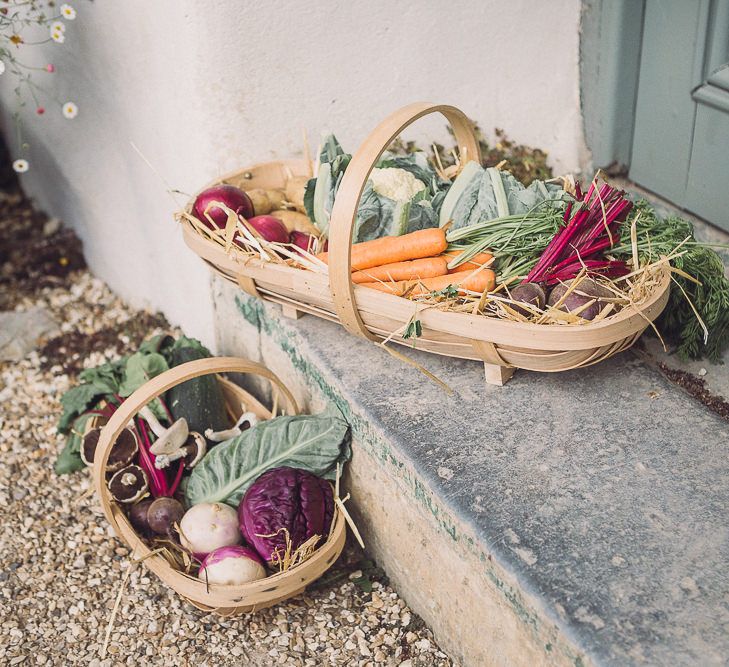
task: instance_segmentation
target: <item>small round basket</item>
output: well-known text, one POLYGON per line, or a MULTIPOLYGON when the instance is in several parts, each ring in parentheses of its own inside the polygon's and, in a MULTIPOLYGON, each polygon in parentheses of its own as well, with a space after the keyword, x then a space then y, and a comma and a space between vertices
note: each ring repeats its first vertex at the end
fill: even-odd
MULTIPOLYGON (((208 374, 231 373, 254 374, 269 380, 276 395, 281 397, 289 415, 300 414, 299 409, 291 393, 275 374, 263 366, 245 359, 229 357, 218 357, 188 362, 166 371, 145 384, 124 401, 102 430, 94 462, 93 473, 95 488, 104 513, 118 537, 130 547, 134 558, 140 560, 168 586, 199 609, 225 616, 230 616, 266 608, 300 593, 311 583, 319 578, 335 561, 343 549, 346 535, 345 518, 336 506, 331 530, 327 540, 309 559, 290 569, 241 586, 207 584, 203 581, 176 569, 161 555, 154 553, 133 528, 122 508, 114 501, 108 490, 105 469, 110 454, 118 437, 127 424, 143 406, 172 387, 191 379, 208 374)), ((240 416, 242 403, 262 420, 272 418, 271 412, 250 394, 229 380, 218 376, 231 418, 240 416)))

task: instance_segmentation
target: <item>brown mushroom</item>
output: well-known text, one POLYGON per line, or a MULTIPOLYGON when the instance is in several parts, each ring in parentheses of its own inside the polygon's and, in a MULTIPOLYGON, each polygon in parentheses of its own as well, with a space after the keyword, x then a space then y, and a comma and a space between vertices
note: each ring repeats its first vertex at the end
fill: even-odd
POLYGON ((83 462, 88 466, 92 466, 93 464, 95 451, 97 447, 99 438, 101 432, 101 428, 93 428, 84 435, 80 449, 80 455, 83 462))
POLYGON ((158 447, 156 451, 152 448, 151 450, 155 455, 155 468, 160 469, 168 467, 172 462, 179 459, 183 459, 185 467, 189 469, 194 467, 203 457, 206 453, 207 449, 205 438, 200 434, 196 432, 189 432, 187 439, 181 446, 175 446, 174 443, 168 442, 166 446, 161 448, 158 447))
POLYGON ((130 465, 116 472, 111 478, 108 483, 108 487, 111 494, 114 499, 121 503, 134 503, 141 499, 147 492, 148 488, 148 481, 145 472, 138 465, 130 465))
MULTIPOLYGON (((131 429, 125 428, 119 436, 113 446, 108 459, 106 468, 106 472, 114 472, 130 464, 134 459, 138 451, 138 443, 136 435, 131 429)), ((95 454, 102 428, 93 428, 84 437, 80 450, 80 454, 82 459, 87 466, 92 466, 94 461, 95 454)))
POLYGON ((240 435, 243 431, 253 427, 258 423, 258 419, 254 412, 244 412, 232 428, 220 431, 214 431, 210 428, 206 429, 205 436, 210 441, 215 443, 224 441, 240 435))

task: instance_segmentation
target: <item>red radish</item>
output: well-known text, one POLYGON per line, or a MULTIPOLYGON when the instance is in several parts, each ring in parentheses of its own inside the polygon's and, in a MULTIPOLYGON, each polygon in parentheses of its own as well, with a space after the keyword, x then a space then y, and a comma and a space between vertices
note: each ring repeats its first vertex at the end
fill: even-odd
POLYGON ((208 215, 219 229, 225 229, 228 217, 224 210, 216 206, 209 206, 213 202, 218 202, 223 204, 245 218, 251 218, 254 214, 253 204, 247 194, 239 188, 229 185, 218 185, 205 190, 198 195, 193 206, 193 214, 201 221, 209 226, 209 221, 205 214, 206 210, 208 215))
POLYGON ((249 224, 267 241, 280 243, 284 244, 289 242, 289 233, 281 220, 270 215, 259 215, 248 219, 249 224))

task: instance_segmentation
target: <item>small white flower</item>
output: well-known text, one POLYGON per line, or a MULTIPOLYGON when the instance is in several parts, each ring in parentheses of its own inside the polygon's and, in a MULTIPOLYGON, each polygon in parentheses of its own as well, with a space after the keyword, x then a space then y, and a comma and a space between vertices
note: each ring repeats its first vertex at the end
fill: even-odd
POLYGON ((57 43, 61 43, 61 44, 65 42, 65 33, 62 31, 51 31, 50 35, 51 35, 52 40, 57 43))
POLYGON ((26 173, 29 169, 29 164, 27 160, 23 159, 18 159, 13 162, 12 166, 15 172, 20 173, 26 173))
POLYGON ((1 75, 5 72, 6 68, 5 64, 1 59, 0 62, 0 75, 1 75))
POLYGON ((72 119, 76 117, 78 113, 78 109, 77 105, 72 102, 68 102, 63 105, 62 110, 64 117, 68 119, 72 119))
POLYGON ((65 33, 66 25, 61 21, 55 21, 50 24, 49 30, 51 34, 60 32, 61 33, 65 33))
POLYGON ((69 20, 74 20, 76 17, 76 11, 73 7, 68 4, 63 4, 60 8, 61 15, 64 19, 69 20))

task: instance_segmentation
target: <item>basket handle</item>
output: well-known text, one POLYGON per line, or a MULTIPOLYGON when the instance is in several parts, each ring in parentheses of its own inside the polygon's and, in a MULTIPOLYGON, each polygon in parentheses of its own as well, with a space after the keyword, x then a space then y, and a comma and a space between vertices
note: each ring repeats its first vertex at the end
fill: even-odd
POLYGON ((453 130, 460 156, 466 156, 466 161, 480 160, 480 148, 473 124, 463 112, 452 106, 417 102, 401 108, 382 121, 366 139, 352 158, 345 172, 336 195, 330 219, 329 242, 329 274, 330 288, 336 314, 343 325, 349 332, 372 340, 377 338, 366 329, 357 309, 351 277, 351 248, 355 221, 360 200, 370 173, 384 151, 403 130, 417 120, 432 113, 442 113, 453 130))
POLYGON ((153 378, 129 396, 113 414, 102 430, 94 457, 93 475, 95 488, 107 519, 116 527, 111 505, 106 498, 107 491, 106 487, 105 468, 113 446, 122 431, 142 407, 169 389, 186 381, 203 375, 226 372, 233 372, 258 375, 271 381, 283 394, 291 414, 299 414, 299 408, 292 394, 275 374, 264 366, 246 359, 233 357, 212 357, 188 362, 174 367, 153 378))

